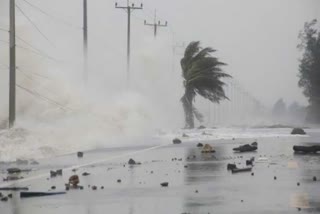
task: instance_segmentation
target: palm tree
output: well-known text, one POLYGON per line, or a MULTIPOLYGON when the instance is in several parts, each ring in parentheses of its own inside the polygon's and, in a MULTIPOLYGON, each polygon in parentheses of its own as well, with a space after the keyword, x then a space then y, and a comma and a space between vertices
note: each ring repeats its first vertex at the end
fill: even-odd
POLYGON ((203 117, 197 110, 193 105, 195 98, 196 94, 197 94, 213 102, 219 103, 221 100, 228 99, 225 94, 223 86, 226 84, 220 78, 232 78, 229 74, 224 73, 220 67, 226 65, 225 63, 221 62, 216 58, 211 56, 211 52, 212 53, 216 51, 210 47, 202 48, 201 49, 199 41, 192 41, 187 47, 185 51, 184 56, 181 60, 182 76, 183 74, 185 92, 181 99, 181 100, 185 114, 185 128, 194 128, 194 115, 202 123, 203 117))

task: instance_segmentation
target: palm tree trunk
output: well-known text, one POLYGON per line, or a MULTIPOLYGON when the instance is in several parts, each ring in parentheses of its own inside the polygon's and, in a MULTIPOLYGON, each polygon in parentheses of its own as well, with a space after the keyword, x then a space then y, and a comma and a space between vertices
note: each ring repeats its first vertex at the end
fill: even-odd
POLYGON ((191 129, 194 128, 194 118, 193 109, 192 96, 191 98, 187 91, 187 89, 184 95, 181 99, 181 103, 182 102, 185 115, 185 128, 191 129))

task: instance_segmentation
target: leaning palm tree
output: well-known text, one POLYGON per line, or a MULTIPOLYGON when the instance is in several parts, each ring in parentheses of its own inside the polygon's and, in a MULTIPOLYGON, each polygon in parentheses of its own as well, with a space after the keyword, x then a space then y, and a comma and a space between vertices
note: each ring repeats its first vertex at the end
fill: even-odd
POLYGON ((194 115, 202 123, 203 117, 197 109, 193 105, 195 98, 196 94, 197 94, 213 102, 219 103, 221 100, 228 99, 225 94, 223 86, 226 84, 220 78, 230 78, 231 76, 222 71, 221 66, 227 65, 225 63, 221 62, 216 58, 211 56, 211 52, 212 53, 216 51, 210 47, 202 48, 201 49, 199 41, 195 41, 190 43, 187 47, 185 51, 184 56, 181 60, 182 76, 183 74, 185 92, 181 99, 185 115, 185 128, 194 128, 194 115))

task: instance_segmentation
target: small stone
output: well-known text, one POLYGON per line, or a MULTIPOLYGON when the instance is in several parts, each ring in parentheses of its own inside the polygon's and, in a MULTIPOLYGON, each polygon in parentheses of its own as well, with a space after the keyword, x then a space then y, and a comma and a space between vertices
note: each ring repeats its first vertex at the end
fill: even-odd
POLYGON ((78 158, 82 158, 83 156, 83 152, 77 152, 77 156, 78 158))
POLYGON ((254 173, 252 171, 251 175, 254 176, 254 173))
POLYGON ((195 193, 198 193, 198 190, 195 190, 195 193))
POLYGON ((241 204, 242 203, 245 201, 241 200, 241 204))
POLYGON ((104 189, 104 186, 101 186, 101 189, 104 189))
POLYGON ((299 206, 298 211, 301 211, 301 208, 299 206))
POLYGON ((70 187, 68 186, 66 186, 65 190, 68 191, 69 191, 70 187))
POLYGON ((136 163, 133 159, 129 159, 128 164, 131 165, 135 165, 136 163))
POLYGON ((86 176, 90 175, 90 173, 86 172, 85 172, 81 174, 83 175, 81 176, 86 176))
POLYGON ((56 189, 56 186, 51 186, 51 189, 54 190, 56 189))
POLYGON ((79 189, 82 190, 85 188, 83 186, 79 186, 79 189))
POLYGON ((297 186, 300 186, 300 183, 298 181, 297 186))
POLYGON ((315 175, 313 178, 313 181, 317 181, 317 179, 315 175))
POLYGON ((277 180, 277 178, 278 177, 274 176, 274 180, 277 180))
POLYGON ((92 186, 92 190, 97 190, 97 186, 92 186))
POLYGON ((186 166, 185 164, 184 168, 188 168, 187 164, 186 166))
POLYGON ((181 144, 182 142, 180 139, 176 138, 174 139, 173 140, 173 144, 181 144))
POLYGON ((118 178, 117 183, 121 183, 121 179, 119 179, 118 178))
POLYGON ((9 193, 7 197, 9 198, 12 198, 13 196, 13 194, 11 193, 10 194, 9 193))
POLYGON ((153 171, 151 171, 150 174, 153 174, 153 171))
POLYGON ((203 147, 203 144, 202 143, 198 143, 197 146, 198 147, 203 147))
POLYGON ((169 182, 168 184, 168 182, 164 182, 160 184, 162 187, 168 187, 169 182))

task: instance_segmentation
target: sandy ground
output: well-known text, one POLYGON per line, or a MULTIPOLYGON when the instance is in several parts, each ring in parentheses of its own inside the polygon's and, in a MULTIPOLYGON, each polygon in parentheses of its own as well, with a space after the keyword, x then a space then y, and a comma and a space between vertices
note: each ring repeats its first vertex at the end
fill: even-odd
MULTIPOLYGON (((196 147, 197 141, 188 141, 178 145, 169 144, 155 147, 151 146, 132 147, 85 152, 83 158, 79 158, 74 154, 41 160, 39 165, 18 166, 22 168, 32 168, 33 171, 22 175, 27 179, 10 183, 1 181, 0 186, 12 185, 29 187, 29 191, 65 191, 64 185, 72 174, 77 174, 80 178, 80 184, 84 186, 84 190, 69 190, 65 195, 20 199, 19 193, 14 193, 13 198, 6 202, 0 202, 0 213, 27 214, 41 214, 66 213, 88 214, 117 213, 121 214, 166 213, 288 213, 304 212, 309 213, 320 213, 320 155, 297 155, 293 153, 292 146, 298 144, 305 145, 311 142, 320 142, 320 136, 318 132, 309 132, 310 137, 293 137, 258 138, 258 151, 247 153, 233 153, 232 148, 244 143, 251 143, 253 139, 218 140, 210 141, 216 152, 212 154, 202 154, 201 149, 196 147), (245 167, 245 161, 255 156, 255 162, 252 172, 247 172, 232 174, 226 169, 227 163, 235 163, 240 167, 245 167), (62 177, 49 178, 49 170, 64 168, 62 177), (133 166, 127 164, 130 157, 142 164, 133 166), (169 187, 160 187, 161 182, 169 182, 169 187), (258 158, 267 158, 265 162, 258 162, 258 158), (82 176, 82 172, 89 172, 89 176, 82 176), (97 190, 91 190, 92 185, 97 185, 97 190), (51 186, 56 186, 56 190, 50 190, 51 186), (317 181, 313 181, 313 176, 317 176, 317 181), (116 182, 121 178, 121 183, 116 182), (78 170, 73 172, 74 167, 78 170)), ((10 164, 2 164, 0 176, 4 178, 6 169, 16 165, 10 164)), ((11 192, 1 192, 6 195, 11 192)))

